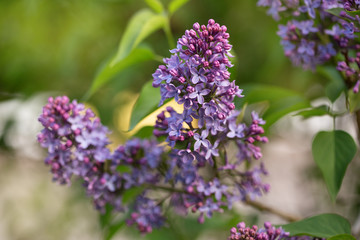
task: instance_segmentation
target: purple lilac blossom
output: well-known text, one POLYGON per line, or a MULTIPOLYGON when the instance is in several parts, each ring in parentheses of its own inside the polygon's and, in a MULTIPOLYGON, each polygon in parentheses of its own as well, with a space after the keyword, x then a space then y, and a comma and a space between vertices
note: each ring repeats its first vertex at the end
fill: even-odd
POLYGON ((153 228, 158 228, 165 224, 164 223, 165 220, 162 214, 162 212, 161 207, 157 205, 154 201, 148 198, 142 197, 144 196, 140 196, 136 199, 133 213, 131 215, 130 219, 127 220, 127 224, 130 225, 136 224, 139 230, 139 231, 143 233, 147 233, 152 232, 153 228))
MULTIPOLYGON (((200 212, 199 222, 204 222, 204 216, 211 217, 213 211, 222 211, 222 206, 231 206, 234 201, 244 200, 248 197, 258 196, 268 191, 268 187, 259 180, 258 176, 267 172, 254 169, 244 172, 236 172, 240 164, 245 160, 249 162, 253 159, 258 159, 262 156, 260 147, 256 146, 256 142, 267 142, 267 137, 260 136, 265 132, 261 127, 265 122, 256 113, 252 113, 253 121, 248 127, 246 124, 237 122, 237 118, 240 112, 235 110, 234 97, 243 97, 242 90, 236 85, 235 81, 230 81, 230 74, 228 70, 232 65, 229 59, 231 46, 228 41, 229 35, 225 26, 221 26, 210 18, 207 25, 194 24, 193 29, 185 31, 185 35, 178 39, 177 48, 170 51, 173 56, 164 59, 165 65, 160 65, 153 75, 153 86, 162 89, 176 89, 177 96, 169 95, 168 91, 161 91, 161 105, 167 98, 174 97, 176 102, 183 105, 183 112, 177 113, 173 108, 169 107, 158 115, 154 128, 154 135, 158 137, 165 136, 168 144, 172 149, 172 160, 168 163, 171 167, 166 174, 168 182, 172 179, 177 183, 181 183, 185 193, 176 195, 174 204, 178 204, 175 209, 189 209, 193 212, 200 212), (200 169, 209 166, 220 173, 205 181, 199 172, 200 169), (229 142, 234 142, 238 153, 237 158, 228 160, 226 154, 229 142), (225 185, 220 178, 220 174, 226 175, 232 171, 236 176, 235 184, 225 185), (226 160, 219 162, 220 156, 226 160)), ((302 27, 303 31, 314 32, 311 21, 302 27)))
MULTIPOLYGON (((119 146, 112 154, 108 148, 109 141, 107 137, 108 132, 107 128, 101 125, 100 121, 90 109, 85 109, 84 104, 78 104, 75 100, 70 102, 67 96, 48 99, 39 120, 44 128, 38 136, 41 146, 48 149, 48 155, 44 162, 50 166, 54 181, 64 184, 70 184, 72 176, 79 176, 83 181, 83 185, 86 189, 87 195, 93 198, 95 208, 104 213, 106 205, 112 206, 115 211, 129 211, 128 206, 123 204, 122 198, 123 194, 127 189, 144 185, 156 185, 160 180, 159 173, 156 169, 160 164, 164 150, 156 141, 148 140, 132 139, 124 145, 119 146), (127 170, 123 172, 119 171, 119 167, 127 170)), ((140 231, 148 232, 155 228, 160 227, 163 223, 161 209, 154 205, 154 201, 143 196, 136 199, 136 206, 130 220, 135 221, 140 231)))
POLYGON ((225 26, 221 26, 211 19, 206 26, 195 23, 192 30, 187 30, 183 37, 179 39, 177 48, 170 51, 172 56, 164 60, 166 65, 159 66, 154 75, 153 87, 159 87, 162 96, 160 104, 168 98, 174 98, 179 104, 183 104, 183 111, 179 113, 170 107, 158 114, 153 133, 155 137, 165 136, 170 149, 162 146, 155 140, 131 139, 111 152, 108 147, 109 141, 107 137, 108 131, 90 109, 86 109, 75 101, 70 103, 67 97, 50 98, 39 119, 45 129, 39 134, 38 139, 42 146, 48 149, 48 156, 45 161, 51 168, 54 180, 63 183, 70 183, 72 174, 82 179, 88 195, 93 199, 96 209, 104 213, 108 204, 116 211, 129 212, 130 218, 126 221, 130 225, 136 225, 141 232, 147 233, 164 224, 163 205, 169 203, 178 212, 185 214, 189 212, 198 213, 200 222, 213 215, 213 212, 222 212, 225 207, 231 208, 234 202, 256 197, 268 191, 269 187, 261 182, 261 177, 267 173, 263 167, 240 171, 241 163, 262 157, 258 142, 267 142, 262 126, 265 122, 253 111, 250 125, 238 121, 240 111, 235 110, 234 97, 243 97, 242 90, 230 78, 228 68, 232 66, 229 60, 231 47, 228 41, 229 35, 225 26), (140 192, 131 204, 123 198, 124 194, 133 189, 140 192), (226 153, 236 146, 237 157, 229 159, 226 153), (224 177, 233 179, 225 182, 224 177), (155 194, 160 191, 168 194, 155 194))
POLYGON ((279 20, 282 17, 288 20, 286 25, 279 25, 279 29, 278 34, 281 38, 281 42, 286 56, 290 59, 295 66, 301 66, 305 69, 315 70, 316 66, 331 63, 331 60, 339 61, 336 67, 342 73, 346 86, 351 87, 356 94, 359 90, 360 72, 360 63, 359 52, 360 46, 357 33, 360 31, 360 16, 356 13, 351 12, 360 10, 360 0, 314 0, 292 1, 280 0, 276 1, 264 0, 259 0, 257 5, 269 8, 268 14, 272 15, 275 20, 279 20), (274 15, 274 2, 283 8, 274 15), (334 12, 340 12, 337 16, 334 12))
POLYGON ((244 222, 239 222, 236 227, 231 228, 230 233, 230 237, 229 235, 228 240, 246 240, 250 239, 257 240, 286 240, 289 235, 289 233, 284 231, 280 226, 280 228, 276 228, 269 223, 270 222, 265 222, 264 224, 264 228, 260 228, 254 224, 251 228, 246 226, 244 222))
POLYGON ((323 238, 312 237, 308 236, 290 236, 291 233, 284 231, 281 227, 277 228, 273 226, 270 222, 264 222, 264 228, 260 228, 256 225, 254 225, 250 228, 245 226, 247 225, 243 222, 239 222, 236 227, 231 228, 230 233, 228 240, 327 240, 323 238))

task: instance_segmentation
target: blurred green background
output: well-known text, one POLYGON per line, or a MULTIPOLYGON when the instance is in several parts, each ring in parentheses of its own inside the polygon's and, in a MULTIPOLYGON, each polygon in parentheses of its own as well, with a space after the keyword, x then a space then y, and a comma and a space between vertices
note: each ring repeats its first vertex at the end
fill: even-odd
MULTIPOLYGON (((137 11, 147 6, 143 0, 99 0, 95 1, 75 0, 15 0, 13 1, 0 1, 0 64, 1 68, 0 77, 0 99, 15 97, 26 98, 42 91, 49 91, 58 94, 67 94, 72 98, 81 99, 89 88, 100 66, 116 52, 119 41, 130 18, 137 11)), ((267 16, 264 9, 256 7, 256 1, 226 1, 205 0, 203 1, 190 1, 175 13, 171 20, 171 28, 176 39, 182 35, 185 29, 191 29, 193 22, 206 23, 209 18, 214 18, 218 23, 226 25, 231 36, 231 41, 236 58, 232 76, 240 85, 248 83, 270 83, 301 91, 308 89, 309 83, 313 81, 313 74, 292 67, 287 59, 283 55, 277 34, 277 23, 267 16)), ((131 67, 120 74, 95 94, 90 100, 100 111, 100 115, 105 124, 112 124, 113 116, 113 109, 120 104, 124 104, 124 99, 115 98, 121 90, 125 89, 137 93, 144 82, 149 81, 159 62, 149 61, 131 67)), ((168 43, 163 31, 158 31, 145 40, 146 44, 150 45, 158 55, 166 57, 170 56, 168 43)), ((170 1, 163 1, 165 5, 170 1)))

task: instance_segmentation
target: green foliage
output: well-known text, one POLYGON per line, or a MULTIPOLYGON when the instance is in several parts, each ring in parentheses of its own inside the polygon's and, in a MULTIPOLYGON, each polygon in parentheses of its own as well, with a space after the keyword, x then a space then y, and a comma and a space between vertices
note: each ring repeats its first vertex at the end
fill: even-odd
POLYGON ((351 234, 351 228, 350 224, 346 219, 339 215, 335 214, 323 214, 315 216, 300 221, 288 224, 282 225, 282 227, 285 231, 290 232, 291 236, 307 235, 312 236, 323 238, 329 238, 341 234, 351 234))
MULTIPOLYGON (((169 226, 160 229, 156 229, 152 232, 146 235, 141 237, 146 240, 175 239, 173 240, 197 239, 207 230, 211 229, 213 232, 213 236, 215 237, 219 236, 219 239, 226 239, 224 238, 221 237, 227 235, 230 228, 235 226, 239 221, 246 220, 240 215, 236 213, 217 213, 211 218, 207 219, 203 224, 199 224, 198 219, 191 216, 185 218, 181 218, 173 216, 169 211, 166 217, 170 220, 168 222, 169 226)), ((134 239, 138 239, 140 233, 136 232, 134 234, 134 239)))
POLYGON ((125 218, 123 219, 117 221, 117 222, 110 225, 109 226, 106 232, 105 233, 104 239, 107 240, 111 240, 116 233, 123 227, 127 224, 126 223, 125 218))
POLYGON ((349 15, 353 17, 355 17, 360 14, 360 10, 354 11, 347 11, 342 8, 334 8, 326 10, 327 12, 339 17, 341 12, 345 12, 349 15))
POLYGON ((320 132, 316 135, 312 144, 312 153, 315 161, 322 173, 324 178, 330 195, 334 202, 341 186, 344 175, 349 164, 355 155, 357 148, 355 143, 351 136, 347 133, 338 129, 333 131, 326 132, 324 131, 320 132))
POLYGON ((348 104, 349 110, 352 114, 353 113, 357 111, 360 110, 360 94, 356 93, 354 93, 352 89, 348 91, 348 104))
POLYGON ((283 88, 274 86, 266 85, 249 85, 243 86, 244 92, 245 97, 240 99, 236 97, 235 102, 237 109, 241 108, 245 103, 251 104, 256 103, 266 103, 267 107, 263 115, 263 117, 266 121, 265 129, 273 124, 282 117, 289 113, 302 109, 311 107, 308 100, 300 94, 290 90, 283 88))
POLYGON ((99 220, 101 228, 103 229, 110 224, 112 217, 112 213, 113 207, 111 205, 107 204, 106 203, 105 209, 105 213, 99 215, 99 220))
POLYGON ((190 0, 172 0, 169 5, 168 8, 168 10, 171 16, 174 13, 185 4, 190 0))
POLYGON ((119 220, 115 222, 114 223, 113 207, 109 205, 106 205, 105 209, 105 213, 99 214, 99 219, 100 225, 104 234, 104 239, 106 240, 110 240, 125 224, 126 223, 125 218, 119 220))
POLYGON ((326 85, 325 92, 327 97, 333 102, 340 96, 340 94, 346 90, 346 85, 345 87, 344 81, 341 75, 335 68, 331 67, 318 67, 317 70, 320 74, 327 78, 330 82, 326 85))
POLYGON ((337 235, 330 238, 327 239, 329 240, 356 240, 355 237, 351 236, 353 235, 345 234, 339 234, 341 235, 337 235))
MULTIPOLYGON (((111 65, 111 59, 106 62, 101 68, 97 74, 90 88, 85 97, 85 99, 90 97, 93 94, 101 87, 122 71, 135 64, 154 59, 154 54, 150 48, 146 47, 139 47, 134 49, 130 54, 123 59, 119 61, 114 65, 111 65)), ((128 79, 129 82, 133 79, 128 79)))
POLYGON ((146 126, 142 128, 133 135, 133 137, 144 139, 149 138, 153 136, 153 133, 154 127, 150 126, 146 126))
POLYGON ((132 111, 129 130, 133 129, 136 125, 138 123, 144 118, 151 113, 157 109, 157 106, 161 98, 159 89, 153 87, 152 85, 152 81, 148 81, 143 87, 139 96, 132 110, 132 111))
POLYGON ((123 173, 130 173, 132 169, 131 168, 130 166, 124 165, 120 165, 118 166, 117 166, 116 170, 118 171, 116 172, 123 173))
POLYGON ((305 119, 306 119, 317 116, 331 115, 329 111, 329 107, 326 105, 321 105, 321 106, 305 110, 303 110, 295 114, 295 116, 302 116, 304 120, 305 119))
POLYGON ((164 10, 163 4, 158 0, 145 0, 145 1, 149 7, 151 7, 154 11, 158 13, 162 13, 164 10))
POLYGON ((130 54, 131 51, 136 48, 138 44, 155 31, 160 29, 164 27, 166 22, 166 17, 161 14, 157 14, 148 9, 144 9, 137 12, 131 19, 127 26, 122 38, 120 42, 119 48, 117 53, 111 62, 111 66, 113 66, 120 61, 130 54))
POLYGON ((126 204, 131 202, 135 200, 136 197, 142 193, 145 189, 145 187, 144 186, 141 186, 137 187, 133 187, 124 191, 122 195, 122 200, 123 204, 126 204))

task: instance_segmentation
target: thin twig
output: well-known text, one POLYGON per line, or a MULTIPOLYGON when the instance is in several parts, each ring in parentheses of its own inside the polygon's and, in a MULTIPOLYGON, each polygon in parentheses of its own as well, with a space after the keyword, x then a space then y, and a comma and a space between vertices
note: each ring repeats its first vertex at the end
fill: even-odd
POLYGON ((357 129, 357 134, 358 140, 360 143, 360 110, 357 110, 355 113, 356 117, 357 129))
MULTIPOLYGON (((296 216, 271 207, 259 202, 250 200, 248 197, 247 199, 244 203, 257 209, 262 212, 268 212, 278 216, 290 222, 295 222, 301 220, 302 218, 298 216, 296 216)), ((195 193, 190 193, 184 190, 165 186, 152 185, 148 185, 148 187, 174 192, 189 194, 193 194, 195 193)))
POLYGON ((297 216, 292 215, 265 205, 259 202, 253 201, 249 199, 248 198, 245 202, 246 204, 255 208, 263 212, 268 212, 276 215, 290 222, 295 222, 301 220, 301 218, 297 216))

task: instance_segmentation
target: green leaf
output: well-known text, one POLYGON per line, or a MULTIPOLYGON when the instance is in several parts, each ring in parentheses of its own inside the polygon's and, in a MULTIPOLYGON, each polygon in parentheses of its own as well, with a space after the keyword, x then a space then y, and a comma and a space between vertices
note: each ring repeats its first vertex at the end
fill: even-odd
POLYGON ((338 129, 333 131, 325 132, 326 131, 319 132, 315 137, 312 144, 312 152, 314 160, 320 169, 322 173, 330 195, 334 202, 341 186, 344 175, 349 164, 355 155, 357 148, 355 143, 352 137, 347 133, 338 129))
POLYGON ((101 68, 98 72, 89 90, 84 98, 87 99, 93 94, 101 87, 108 82, 114 77, 125 69, 132 65, 146 61, 154 59, 154 54, 150 48, 144 47, 138 47, 130 54, 125 58, 120 61, 118 61, 115 65, 111 66, 111 60, 106 62, 101 68))
POLYGON ((348 92, 349 111, 353 113, 354 112, 355 112, 360 109, 360 94, 358 93, 354 93, 352 89, 351 88, 348 92))
POLYGON ((306 110, 301 111, 295 114, 295 116, 301 116, 304 118, 302 119, 307 119, 311 117, 317 116, 332 115, 329 112, 329 107, 326 105, 321 105, 321 106, 306 110))
POLYGON ((164 15, 160 14, 156 14, 148 9, 143 9, 138 12, 134 15, 130 21, 120 42, 119 48, 117 53, 115 57, 111 60, 111 66, 113 66, 130 54, 131 51, 141 42, 152 33, 159 29, 164 27, 166 23, 167 19, 164 15))
POLYGON ((132 170, 130 166, 124 165, 119 165, 116 167, 116 171, 120 173, 128 173, 132 171, 130 170, 132 170))
POLYGON ((340 12, 345 10, 341 8, 331 8, 333 9, 328 9, 325 11, 331 14, 339 17, 340 16, 340 12))
POLYGON ((280 226, 287 232, 290 232, 290 236, 306 235, 318 237, 323 238, 329 238, 341 234, 351 234, 351 225, 346 219, 339 215, 335 214, 323 214, 315 216, 300 221, 280 226))
POLYGON ((162 13, 164 10, 164 8, 162 4, 159 0, 145 0, 145 1, 149 7, 151 7, 154 11, 158 13, 162 13))
POLYGON ((330 80, 325 89, 326 96, 333 102, 339 97, 342 92, 346 90, 346 86, 345 85, 342 77, 340 73, 335 68, 331 67, 318 67, 317 70, 318 72, 329 80, 330 80))
POLYGON ((341 235, 337 235, 330 238, 327 239, 329 240, 356 240, 355 237, 351 236, 353 235, 345 234, 339 234, 341 235))
POLYGON ((130 202, 135 200, 135 198, 143 192, 145 188, 144 186, 138 186, 140 187, 135 187, 128 189, 123 193, 122 200, 123 204, 125 204, 130 203, 130 202))
POLYGON ((243 86, 245 98, 238 98, 235 99, 236 108, 239 109, 246 103, 250 104, 263 102, 267 103, 268 106, 264 113, 262 117, 267 121, 265 127, 266 129, 282 117, 291 112, 311 107, 311 106, 308 100, 300 94, 288 89, 273 86, 269 85, 247 85, 243 86))
POLYGON ((149 138, 152 136, 153 136, 153 132, 154 128, 153 126, 146 126, 142 128, 133 135, 133 137, 144 139, 149 138))
POLYGON ((105 209, 105 213, 101 214, 99 214, 99 219, 101 228, 103 229, 110 225, 112 217, 112 213, 113 207, 111 205, 107 204, 106 204, 105 209))
POLYGON ((356 17, 356 15, 360 15, 360 10, 354 11, 347 11, 342 8, 334 8, 326 10, 326 12, 330 13, 336 16, 340 17, 340 13, 343 11, 347 13, 349 15, 353 17, 356 17))
POLYGON ((190 0, 172 0, 169 5, 168 8, 170 15, 172 15, 174 13, 181 7, 189 1, 190 0))
POLYGON ((129 130, 131 130, 144 118, 155 110, 156 110, 159 102, 161 98, 160 91, 158 88, 154 88, 152 85, 152 81, 149 81, 144 85, 138 98, 132 110, 132 111, 129 130))
POLYGON ((105 236, 105 240, 111 240, 116 233, 123 227, 126 226, 126 219, 123 219, 121 220, 116 223, 111 225, 108 229, 105 236))

